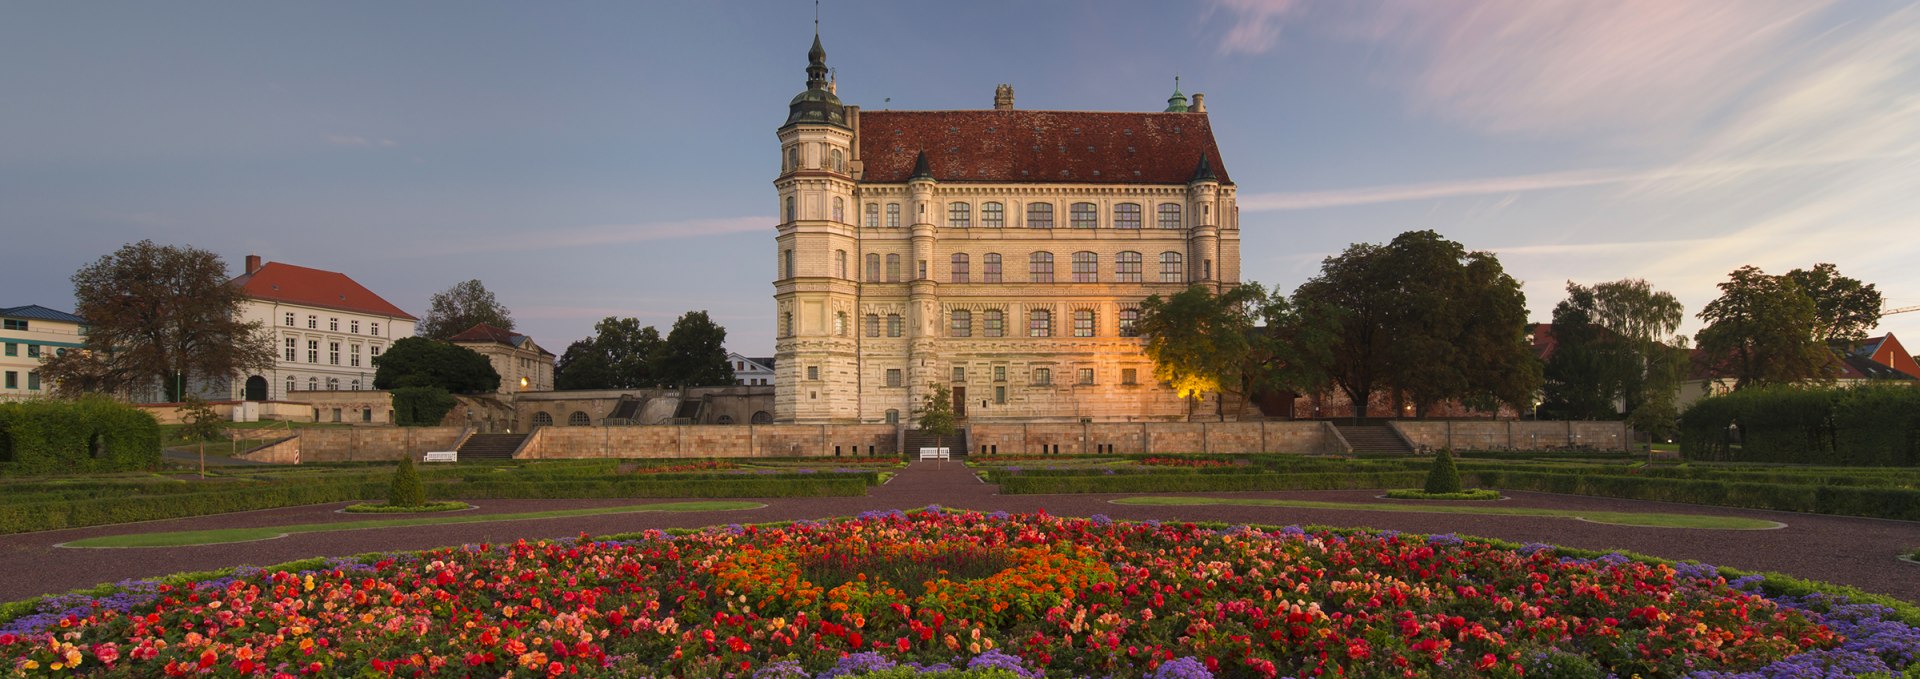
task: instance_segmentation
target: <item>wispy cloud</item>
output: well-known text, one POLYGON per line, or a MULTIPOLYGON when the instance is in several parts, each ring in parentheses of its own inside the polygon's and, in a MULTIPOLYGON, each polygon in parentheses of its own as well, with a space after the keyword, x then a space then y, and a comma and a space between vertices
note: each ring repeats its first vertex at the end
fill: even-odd
POLYGON ((772 230, 772 217, 754 216, 749 217, 715 218, 641 224, 619 224, 540 230, 536 239, 515 238, 499 239, 474 238, 463 242, 435 246, 433 253, 445 255, 465 255, 495 252, 517 252, 579 248, 640 243, 654 241, 728 235, 772 230))
POLYGON ((1215 0, 1207 13, 1208 19, 1222 13, 1230 26, 1217 45, 1220 54, 1260 54, 1268 51, 1278 44, 1285 20, 1302 9, 1300 0, 1215 0))
POLYGON ((375 147, 386 148, 397 147, 398 143, 391 139, 383 138, 370 138, 361 136, 336 134, 327 136, 325 140, 329 145, 347 147, 358 147, 371 148, 375 147))

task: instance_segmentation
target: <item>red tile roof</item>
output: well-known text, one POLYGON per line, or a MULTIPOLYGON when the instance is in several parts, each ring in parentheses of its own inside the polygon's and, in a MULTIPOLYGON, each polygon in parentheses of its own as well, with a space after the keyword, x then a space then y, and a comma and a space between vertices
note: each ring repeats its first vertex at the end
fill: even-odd
POLYGON ((373 293, 344 274, 275 262, 269 262, 255 272, 232 279, 231 283, 240 286, 247 296, 258 299, 413 320, 419 320, 373 293))
POLYGON ((1185 184, 1193 177, 1203 152, 1210 158, 1214 173, 1222 184, 1232 184, 1212 134, 1208 114, 1002 110, 965 110, 957 111, 861 111, 858 116, 859 158, 863 162, 865 182, 904 183, 913 171, 916 156, 924 150, 934 177, 939 181, 1104 183, 1109 184, 1185 184))
POLYGON ((515 345, 519 336, 511 331, 484 323, 479 323, 470 328, 449 338, 448 342, 491 342, 510 345, 515 345))

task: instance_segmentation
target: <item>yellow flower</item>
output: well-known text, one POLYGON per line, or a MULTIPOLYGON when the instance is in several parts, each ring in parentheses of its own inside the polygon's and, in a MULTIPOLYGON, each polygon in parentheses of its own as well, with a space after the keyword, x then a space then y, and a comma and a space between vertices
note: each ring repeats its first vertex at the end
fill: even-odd
POLYGON ((67 666, 72 667, 78 667, 82 661, 82 654, 77 650, 71 649, 66 652, 65 657, 67 662, 67 666))

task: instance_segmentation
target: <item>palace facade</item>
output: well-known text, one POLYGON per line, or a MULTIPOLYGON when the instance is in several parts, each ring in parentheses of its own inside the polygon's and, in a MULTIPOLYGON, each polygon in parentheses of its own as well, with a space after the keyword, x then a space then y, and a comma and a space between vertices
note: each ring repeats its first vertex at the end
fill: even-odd
POLYGON ((972 420, 1117 421, 1183 418, 1189 405, 1157 379, 1133 329, 1142 299, 1204 284, 1218 291, 1239 283, 1239 240, 1234 192, 1199 94, 1191 107, 1177 89, 1163 112, 1026 111, 1014 108, 1012 87, 999 86, 991 110, 867 111, 839 102, 817 35, 809 55, 807 89, 792 99, 780 139, 775 297, 777 319, 775 420, 798 423, 907 421, 936 384, 950 387, 959 413, 972 420))

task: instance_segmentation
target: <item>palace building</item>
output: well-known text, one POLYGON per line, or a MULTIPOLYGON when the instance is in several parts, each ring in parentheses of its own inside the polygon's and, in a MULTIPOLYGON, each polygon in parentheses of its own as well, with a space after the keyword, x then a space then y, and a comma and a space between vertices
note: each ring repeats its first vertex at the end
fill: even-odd
POLYGON ((1133 328, 1142 299, 1204 284, 1219 290, 1238 284, 1240 256, 1235 194, 1199 93, 1191 106, 1177 88, 1162 112, 1027 111, 1014 108, 1012 87, 1000 85, 989 110, 865 111, 838 100, 817 34, 808 56, 806 90, 792 99, 780 139, 775 297, 777 319, 775 420, 796 423, 908 421, 935 384, 952 388, 957 411, 970 420, 1113 421, 1183 419, 1189 405, 1158 380, 1133 328))

